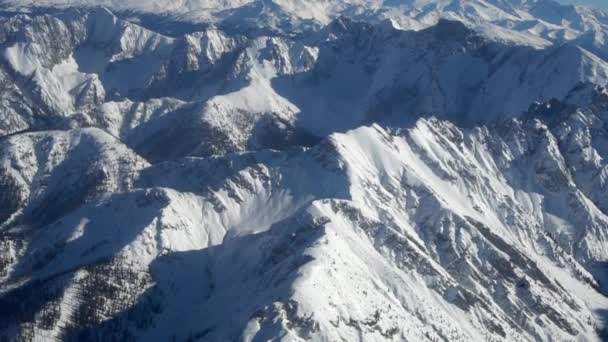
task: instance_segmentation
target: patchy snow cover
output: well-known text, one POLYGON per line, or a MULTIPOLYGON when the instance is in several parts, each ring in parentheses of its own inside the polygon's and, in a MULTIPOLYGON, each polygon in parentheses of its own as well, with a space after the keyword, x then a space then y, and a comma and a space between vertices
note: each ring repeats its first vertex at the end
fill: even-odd
POLYGON ((563 99, 580 81, 603 85, 608 81, 608 64, 599 50, 572 42, 535 48, 495 41, 455 21, 442 20, 435 26, 418 31, 400 31, 385 23, 373 25, 340 17, 320 30, 305 37, 268 36, 248 37, 212 28, 175 37, 170 37, 119 18, 103 8, 88 12, 69 10, 48 14, 14 15, 2 19, 5 39, 0 79, 9 86, 1 89, 3 97, 19 99, 2 103, 7 120, 0 122, 0 133, 9 134, 25 130, 54 129, 95 126, 106 130, 149 159, 155 161, 187 155, 204 156, 226 152, 309 144, 336 131, 344 131, 372 121, 402 124, 422 115, 434 115, 467 126, 519 115, 536 101, 563 99), (65 40, 55 44, 48 43, 53 36, 65 36, 65 40), (170 152, 165 147, 170 140, 174 146, 170 152), (201 142, 200 134, 210 137, 201 142))
POLYGON ((444 18, 461 21, 475 27, 485 27, 488 33, 508 40, 522 41, 520 37, 526 37, 524 41, 539 43, 574 39, 589 32, 595 32, 601 35, 606 29, 608 22, 605 12, 588 8, 562 5, 552 0, 410 0, 398 1, 376 0, 332 0, 328 1, 276 0, 254 1, 250 0, 59 0, 4 0, 3 3, 10 8, 39 7, 104 6, 116 11, 133 11, 172 17, 182 21, 221 24, 234 24, 233 26, 255 30, 256 26, 288 32, 325 25, 341 15, 351 16, 363 20, 376 22, 388 19, 397 27, 416 30, 436 24, 440 18, 444 18))
POLYGON ((0 33, 0 340, 47 341, 51 340, 358 341, 602 341, 607 337, 608 279, 608 93, 602 87, 608 79, 604 13, 545 1, 461 0, 353 1, 110 1, 78 2, 3 1, 0 33), (66 8, 62 5, 96 5, 92 8, 66 8))
MULTIPOLYGON (((588 181, 570 173, 572 158, 582 153, 569 151, 560 143, 570 138, 557 134, 562 121, 547 125, 534 116, 490 128, 482 127, 463 130, 438 119, 420 119, 412 128, 393 131, 375 125, 333 135, 311 149, 255 152, 203 159, 190 158, 146 167, 135 173, 134 190, 117 191, 84 204, 53 223, 40 223, 34 230, 24 225, 12 225, 12 259, 5 254, 3 306, 23 301, 35 324, 17 329, 10 312, 4 312, 5 333, 38 336, 84 337, 91 333, 105 338, 124 336, 162 340, 195 336, 211 340, 272 338, 328 340, 447 339, 454 340, 541 340, 577 338, 597 341, 602 309, 608 304, 592 271, 596 262, 607 258, 608 217, 586 192, 588 181), (115 294, 86 286, 89 277, 110 287, 126 271, 139 286, 115 294), (62 320, 60 306, 71 291, 83 291, 73 315, 90 323, 81 326, 78 320, 62 320), (39 305, 59 314, 38 323, 39 305), (40 302, 27 291, 37 291, 49 301, 40 302), (86 316, 91 305, 104 316, 86 316), (139 312, 149 312, 142 323, 139 312)), ((588 114, 586 119, 605 120, 603 115, 588 114)), ((107 177, 102 184, 117 182, 107 177)), ((602 160, 595 168, 606 168, 602 160)))

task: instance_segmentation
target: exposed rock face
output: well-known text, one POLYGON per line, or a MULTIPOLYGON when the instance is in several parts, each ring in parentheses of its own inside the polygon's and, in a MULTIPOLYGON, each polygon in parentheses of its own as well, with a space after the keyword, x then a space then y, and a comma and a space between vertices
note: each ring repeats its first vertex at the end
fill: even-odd
MULTIPOLYGON (((38 9, 23 13, 6 12, 0 22, 0 340, 41 341, 57 340, 346 341, 599 341, 606 337, 608 237, 608 94, 604 89, 608 67, 598 34, 605 31, 602 13, 540 1, 474 1, 430 1, 424 13, 416 13, 415 1, 405 1, 397 16, 394 5, 330 1, 318 8, 326 17, 298 12, 298 2, 267 1, 211 3, 207 19, 217 27, 148 25, 150 14, 99 9, 38 9), (398 30, 395 22, 420 26, 418 31, 398 30), (263 23, 258 31, 248 30, 252 22, 263 23), (364 10, 349 13, 355 4, 364 10), (377 21, 390 16, 394 23, 377 21)), ((153 1, 134 2, 108 3, 112 9, 153 11, 153 1)), ((199 6, 199 1, 166 3, 168 13, 199 6)))
POLYGON ((442 20, 436 26, 417 32, 403 32, 383 24, 375 26, 341 17, 308 38, 273 36, 246 37, 213 29, 172 38, 119 18, 105 9, 91 11, 69 11, 52 14, 15 15, 4 18, 1 29, 3 62, 0 66, 3 116, 0 132, 6 135, 24 131, 94 126, 105 130, 151 160, 158 161, 191 155, 202 156, 226 152, 311 144, 333 132, 351 129, 370 121, 398 124, 410 122, 420 115, 434 115, 467 126, 518 115, 536 101, 548 101, 553 98, 562 99, 581 82, 605 84, 608 77, 608 63, 574 42, 538 48, 498 43, 458 22, 442 20), (174 147, 171 152, 164 149, 170 142, 174 147))

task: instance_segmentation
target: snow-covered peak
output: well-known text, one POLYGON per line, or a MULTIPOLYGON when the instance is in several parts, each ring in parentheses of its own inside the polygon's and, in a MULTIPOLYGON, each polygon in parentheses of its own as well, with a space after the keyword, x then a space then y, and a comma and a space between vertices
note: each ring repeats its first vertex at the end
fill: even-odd
POLYGON ((605 13, 546 0, 339 0, 27 1, 7 0, 0 21, 0 340, 62 341, 66 340, 345 341, 599 341, 606 337, 608 238, 608 61, 605 45, 605 13))
MULTIPOLYGON (((127 335, 135 339, 185 337, 200 329, 209 340, 224 340, 236 335, 241 340, 288 335, 315 340, 385 341, 397 338, 433 340, 445 335, 458 342, 489 337, 498 340, 559 340, 572 338, 599 342, 596 330, 601 326, 601 311, 608 303, 599 290, 605 283, 595 262, 607 259, 608 219, 602 207, 602 190, 571 170, 586 174, 579 161, 589 153, 571 142, 590 126, 534 118, 515 119, 495 127, 460 128, 449 122, 431 118, 418 120, 411 128, 394 130, 376 124, 332 135, 313 148, 250 152, 203 159, 189 158, 149 166, 135 173, 135 185, 111 196, 100 196, 66 214, 51 224, 40 224, 33 230, 13 225, 16 234, 2 243, 3 306, 25 302, 34 314, 29 327, 16 329, 46 339, 99 334, 108 338, 127 335), (104 313, 81 325, 89 307, 104 313), (46 309, 57 313, 51 317, 42 316, 46 309), (560 126, 577 128, 566 134, 560 126)), ((23 321, 0 310, 8 337, 23 321)), ((53 177, 63 174, 61 167, 50 170, 53 177)), ((75 185, 91 182, 87 177, 80 177, 75 185)))
POLYGON ((130 146, 151 159, 188 155, 206 155, 228 151, 311 143, 335 131, 344 131, 372 121, 401 125, 420 116, 433 115, 467 125, 519 116, 534 102, 562 99, 582 81, 605 86, 608 76, 608 66, 600 46, 578 45, 576 41, 563 44, 534 46, 516 45, 454 20, 441 19, 434 26, 418 31, 401 31, 388 21, 373 24, 342 16, 312 34, 301 36, 266 35, 250 37, 214 27, 171 37, 119 17, 105 9, 59 11, 52 13, 18 14, 4 18, 5 46, 0 49, 5 63, 0 70, 0 75, 10 86, 2 90, 6 97, 21 100, 3 102, 1 129, 8 134, 26 130, 90 126, 100 127, 125 141, 130 146), (159 147, 172 140, 180 141, 171 153, 159 147), (196 133, 199 128, 214 138, 201 142, 196 133), (57 43, 51 43, 53 36, 68 37, 57 43), (183 134, 183 128, 193 133, 183 134))
POLYGON ((85 6, 105 6, 114 11, 133 11, 172 17, 176 20, 221 24, 246 32, 263 32, 267 29, 283 32, 295 32, 315 27, 324 26, 339 16, 344 15, 367 21, 378 22, 388 18, 403 29, 419 29, 433 25, 441 18, 457 20, 464 22, 473 27, 486 26, 488 30, 506 30, 503 36, 522 35, 527 36, 530 41, 539 38, 551 41, 571 40, 590 30, 605 31, 608 21, 606 14, 600 11, 587 8, 560 4, 553 0, 524 1, 498 0, 409 0, 405 1, 355 0, 307 1, 295 0, 236 0, 222 1, 182 0, 106 1, 79 0, 75 1, 55 0, 34 1, 26 0, 5 0, 3 5, 11 8, 85 6))

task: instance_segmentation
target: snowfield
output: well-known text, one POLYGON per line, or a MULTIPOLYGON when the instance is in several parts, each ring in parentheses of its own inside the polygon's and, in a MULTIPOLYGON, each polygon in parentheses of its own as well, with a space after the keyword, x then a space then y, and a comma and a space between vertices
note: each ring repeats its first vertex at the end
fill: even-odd
POLYGON ((608 17, 601 11, 558 4, 550 0, 262 1, 34 1, 1 0, 0 33, 0 340, 18 341, 604 341, 608 335, 608 95, 608 53, 604 42, 608 17))

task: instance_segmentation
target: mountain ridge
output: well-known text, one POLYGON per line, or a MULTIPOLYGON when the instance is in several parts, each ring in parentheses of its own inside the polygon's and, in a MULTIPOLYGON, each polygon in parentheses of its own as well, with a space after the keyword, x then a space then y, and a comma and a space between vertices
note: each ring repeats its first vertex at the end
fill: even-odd
MULTIPOLYGON (((197 22, 179 14, 160 13, 151 2, 113 2, 118 7, 38 8, 25 1, 4 1, 0 26, 0 339, 27 341, 117 340, 132 341, 308 341, 508 341, 603 340, 607 337, 608 185, 608 65, 603 42, 605 16, 602 12, 545 1, 411 1, 405 2, 331 1, 300 13, 302 2, 270 1, 205 2, 213 9, 197 22), (148 14, 125 10, 129 5, 150 6, 148 14), (179 21, 150 24, 156 18, 179 21)), ((172 2, 189 10, 205 3, 198 1, 172 2)))
POLYGON ((552 0, 532 1, 469 0, 463 1, 433 0, 409 0, 403 3, 397 3, 389 1, 355 0, 350 1, 308 2, 275 0, 257 1, 246 0, 222 1, 139 1, 135 2, 113 1, 100 2, 83 0, 66 2, 50 0, 45 2, 30 2, 22 0, 4 0, 1 6, 11 9, 61 8, 79 6, 89 7, 102 5, 114 11, 125 11, 126 16, 130 12, 164 15, 188 22, 196 22, 220 25, 226 20, 227 27, 243 26, 242 32, 255 31, 256 21, 265 29, 271 28, 276 32, 288 32, 308 27, 315 28, 326 25, 339 15, 345 15, 359 20, 377 22, 388 19, 397 24, 399 28, 416 30, 433 25, 441 18, 458 20, 476 27, 491 24, 488 28, 497 31, 504 29, 513 32, 521 32, 528 36, 539 36, 550 41, 569 40, 587 31, 605 31, 607 19, 603 11, 579 6, 563 5, 552 0))

